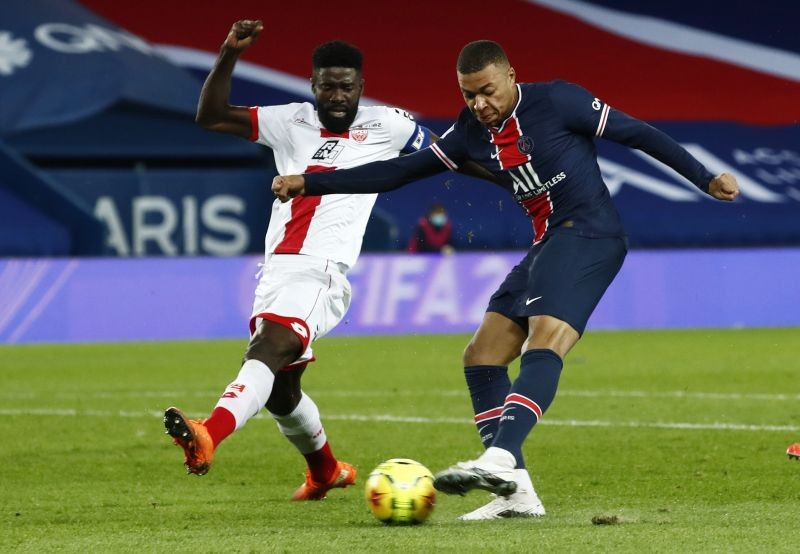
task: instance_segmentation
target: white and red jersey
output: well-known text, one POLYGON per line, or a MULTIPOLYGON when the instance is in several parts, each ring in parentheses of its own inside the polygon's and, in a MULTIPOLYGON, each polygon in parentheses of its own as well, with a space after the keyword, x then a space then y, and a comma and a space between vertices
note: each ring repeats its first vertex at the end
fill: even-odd
MULTIPOLYGON (((253 125, 252 140, 272 148, 279 175, 297 174, 355 167, 369 162, 397 157, 400 153, 418 150, 430 142, 429 131, 418 125, 409 114, 400 109, 382 106, 360 107, 350 129, 340 134, 330 132, 320 124, 314 104, 305 103, 250 108, 253 125)), ((297 197, 286 203, 275 200, 265 240, 266 254, 303 254, 327 259, 352 267, 357 260, 368 220, 377 194, 355 195, 335 194, 319 197, 297 197)))

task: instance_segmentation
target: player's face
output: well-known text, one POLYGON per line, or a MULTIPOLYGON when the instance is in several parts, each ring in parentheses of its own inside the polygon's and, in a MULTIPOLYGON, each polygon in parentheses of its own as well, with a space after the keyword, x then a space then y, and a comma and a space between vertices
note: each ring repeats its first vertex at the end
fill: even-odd
POLYGON ((518 92, 515 83, 515 73, 513 68, 505 65, 500 67, 494 64, 490 64, 481 70, 476 72, 467 74, 457 73, 458 80, 464 100, 479 121, 488 127, 495 127, 500 125, 513 111, 518 99, 518 92))
POLYGON ((364 81, 358 71, 352 68, 332 67, 315 69, 311 80, 313 93, 315 97, 318 115, 321 122, 327 130, 336 133, 341 133, 347 130, 355 119, 360 98, 363 91, 364 81))

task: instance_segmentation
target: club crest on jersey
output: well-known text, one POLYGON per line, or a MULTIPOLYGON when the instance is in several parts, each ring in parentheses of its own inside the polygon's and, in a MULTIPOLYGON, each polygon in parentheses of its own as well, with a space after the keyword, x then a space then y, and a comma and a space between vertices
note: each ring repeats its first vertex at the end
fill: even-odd
POLYGON ((318 161, 325 163, 332 163, 344 149, 344 145, 340 145, 338 139, 334 139, 332 140, 328 140, 312 155, 312 159, 318 161))
POLYGON ((357 142, 360 143, 364 142, 368 136, 368 129, 356 129, 350 131, 350 137, 357 142))
POLYGON ((520 153, 527 155, 531 154, 533 150, 534 144, 533 140, 529 137, 525 135, 519 137, 517 141, 517 147, 520 153))

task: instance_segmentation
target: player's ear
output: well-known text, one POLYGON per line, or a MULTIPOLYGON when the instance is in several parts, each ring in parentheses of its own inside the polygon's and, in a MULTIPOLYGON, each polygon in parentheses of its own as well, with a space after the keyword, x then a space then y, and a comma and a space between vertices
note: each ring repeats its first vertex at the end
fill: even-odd
POLYGON ((509 66, 508 71, 508 76, 512 85, 515 84, 516 74, 515 69, 511 66, 509 66))

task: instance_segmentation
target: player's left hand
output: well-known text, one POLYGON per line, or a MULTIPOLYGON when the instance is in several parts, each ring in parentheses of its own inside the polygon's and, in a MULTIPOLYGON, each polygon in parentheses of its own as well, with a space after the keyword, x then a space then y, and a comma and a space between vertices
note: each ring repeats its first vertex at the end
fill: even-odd
POLYGON ((736 179, 734 175, 730 173, 723 173, 712 179, 709 185, 709 194, 716 199, 726 201, 733 201, 739 194, 739 187, 736 179))
POLYGON ((276 197, 282 201, 280 202, 285 202, 296 196, 304 194, 304 177, 301 175, 288 175, 286 176, 278 176, 273 179, 272 186, 272 190, 276 197))

